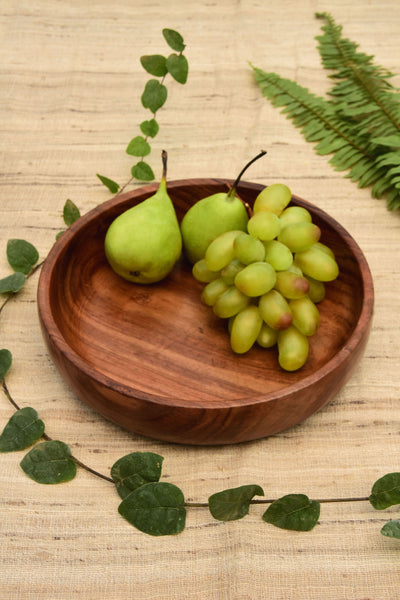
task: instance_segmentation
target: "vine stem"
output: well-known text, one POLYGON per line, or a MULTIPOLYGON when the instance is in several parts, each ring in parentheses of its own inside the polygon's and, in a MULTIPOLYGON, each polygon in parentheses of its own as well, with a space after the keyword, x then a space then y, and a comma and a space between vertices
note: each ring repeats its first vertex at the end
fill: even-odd
MULTIPOLYGON (((129 180, 123 185, 120 188, 114 197, 117 197, 121 195, 133 182, 136 178, 132 175, 129 180)), ((156 112, 151 112, 153 120, 157 118, 156 117, 158 110, 154 111, 156 112)), ((166 75, 165 75, 161 78, 160 83, 160 85, 163 85, 166 77, 166 75)), ((150 136, 146 135, 145 134, 144 139, 147 142, 150 136)), ((142 155, 141 160, 145 159, 142 155)))
MULTIPOLYGON (((74 456, 72 456, 73 461, 85 470, 98 477, 114 484, 113 479, 95 470, 89 466, 84 463, 74 456)), ((5 378, 3 378, 2 383, 3 390, 7 398, 16 410, 20 410, 20 406, 18 404, 13 398, 10 392, 6 383, 5 378)), ((46 441, 53 441, 53 439, 47 434, 43 432, 42 438, 46 441)))
MULTIPOLYGON (((321 503, 338 503, 361 502, 369 501, 368 497, 346 497, 344 498, 329 498, 317 499, 317 502, 321 503)), ((114 484, 113 479, 97 471, 84 463, 74 456, 72 457, 75 463, 88 472, 102 479, 114 484)), ((10 403, 13 405, 16 410, 20 410, 20 407, 13 398, 6 384, 5 378, 3 378, 2 383, 3 390, 10 403)), ((189 502, 189 501, 184 503, 187 508, 208 508, 208 502, 189 502)), ((258 504, 262 505, 271 504, 276 500, 273 499, 252 499, 249 504, 258 504)), ((45 433, 41 437, 47 441, 52 441, 52 438, 45 433)))
MULTIPOLYGON (((314 500, 321 504, 336 503, 364 502, 369 501, 368 497, 350 497, 346 498, 335 498, 316 499, 314 500)), ((252 499, 249 504, 258 505, 263 505, 272 504, 277 499, 252 499)), ((208 502, 189 502, 185 502, 185 506, 189 508, 208 508, 208 502)))

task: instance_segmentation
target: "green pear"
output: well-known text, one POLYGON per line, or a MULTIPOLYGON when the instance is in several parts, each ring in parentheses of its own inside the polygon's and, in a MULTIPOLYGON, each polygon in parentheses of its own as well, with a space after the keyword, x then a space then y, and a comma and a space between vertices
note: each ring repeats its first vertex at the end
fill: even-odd
POLYGON ((233 230, 247 231, 248 213, 245 205, 235 192, 243 174, 252 163, 267 152, 262 151, 245 166, 242 170, 229 191, 216 193, 200 200, 193 204, 185 214, 181 222, 181 230, 184 250, 189 261, 193 264, 204 257, 207 248, 212 241, 223 233, 233 230))
POLYGON ((162 280, 170 273, 181 254, 182 248, 182 239, 178 221, 173 204, 167 192, 166 173, 167 154, 164 150, 162 154, 163 166, 163 174, 158 188, 155 194, 124 212, 112 222, 107 231, 104 244, 106 257, 113 270, 124 279, 141 284, 149 284, 162 280))

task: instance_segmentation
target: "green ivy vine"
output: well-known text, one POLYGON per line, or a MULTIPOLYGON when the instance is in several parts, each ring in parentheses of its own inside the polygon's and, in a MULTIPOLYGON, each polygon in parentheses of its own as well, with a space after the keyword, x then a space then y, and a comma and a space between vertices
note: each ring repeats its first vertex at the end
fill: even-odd
POLYGON ((140 59, 143 69, 153 77, 146 82, 141 98, 141 105, 151 112, 150 118, 142 121, 139 126, 141 132, 131 139, 126 148, 126 154, 139 159, 131 168, 131 177, 127 184, 122 187, 112 179, 103 175, 96 174, 100 181, 114 194, 121 191, 135 179, 141 181, 151 181, 155 178, 153 170, 149 163, 143 159, 151 154, 151 145, 149 139, 155 138, 159 131, 159 124, 156 117, 160 108, 164 106, 168 96, 168 91, 164 81, 168 73, 177 82, 182 85, 187 81, 189 68, 187 59, 183 52, 186 46, 180 33, 172 29, 164 28, 162 34, 170 49, 175 50, 167 56, 159 54, 143 55, 140 59))

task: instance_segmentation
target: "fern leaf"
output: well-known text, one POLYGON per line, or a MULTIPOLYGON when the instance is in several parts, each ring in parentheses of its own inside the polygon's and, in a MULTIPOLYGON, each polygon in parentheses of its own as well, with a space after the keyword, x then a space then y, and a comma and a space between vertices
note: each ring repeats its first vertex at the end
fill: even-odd
POLYGON ((400 134, 400 94, 391 84, 389 80, 395 75, 381 66, 374 64, 374 56, 358 51, 358 44, 348 39, 342 37, 342 27, 336 24, 330 13, 316 13, 317 18, 323 19, 326 23, 322 27, 324 34, 316 37, 319 43, 318 49, 320 53, 323 65, 326 69, 334 71, 329 77, 337 81, 329 93, 332 97, 338 113, 345 119, 350 119, 358 122, 361 133, 380 135, 400 134))
MULTIPOLYGON (((344 122, 338 117, 332 105, 324 99, 312 93, 307 89, 292 81, 281 77, 274 73, 267 73, 253 66, 256 81, 260 87, 263 95, 269 99, 275 107, 285 107, 282 111, 287 117, 292 119, 294 125, 299 128, 307 141, 316 143, 315 150, 318 154, 325 155, 335 153, 335 159, 330 160, 336 170, 350 169, 349 176, 354 179, 358 179, 370 168, 375 167, 375 156, 365 148, 365 139, 357 131, 355 127, 344 122)), ((377 172, 376 176, 377 180, 381 173, 377 172)))
POLYGON ((385 197, 388 210, 400 209, 400 92, 393 87, 389 81, 394 74, 373 62, 374 57, 359 51, 356 43, 342 37, 342 27, 336 24, 328 13, 316 13, 317 18, 325 19, 324 34, 316 38, 319 42, 319 48, 324 68, 335 71, 329 76, 336 81, 330 92, 331 99, 320 98, 295 82, 285 79, 274 73, 267 73, 253 66, 255 78, 265 96, 300 129, 306 140, 315 144, 315 151, 322 155, 332 154, 329 162, 336 171, 348 171, 347 176, 360 187, 372 186, 371 195, 375 198, 385 197))

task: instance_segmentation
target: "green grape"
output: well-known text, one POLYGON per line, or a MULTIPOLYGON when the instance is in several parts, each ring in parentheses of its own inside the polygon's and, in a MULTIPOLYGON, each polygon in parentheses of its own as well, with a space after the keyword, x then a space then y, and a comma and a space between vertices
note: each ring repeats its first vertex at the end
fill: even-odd
POLYGON ((284 329, 290 326, 292 322, 292 314, 288 303, 279 291, 273 289, 260 297, 259 302, 259 311, 264 321, 272 328, 278 330, 284 329))
POLYGON ((313 246, 306 251, 295 253, 295 262, 301 269, 305 275, 322 282, 332 281, 337 278, 339 272, 339 268, 336 260, 324 252, 313 246))
POLYGON ((295 326, 292 325, 286 329, 279 332, 277 341, 278 347, 278 353, 279 363, 282 368, 287 371, 294 371, 300 369, 305 363, 308 357, 309 351, 309 346, 308 337, 299 332, 295 326))
POLYGON ((201 299, 203 303, 209 306, 213 306, 220 295, 227 291, 229 287, 221 278, 216 279, 210 282, 204 287, 201 295, 201 299))
POLYGON ((250 305, 239 312, 234 319, 231 326, 230 341, 232 350, 236 353, 242 354, 250 350, 259 335, 263 322, 262 318, 256 305, 250 305))
POLYGON ((325 284, 321 281, 318 281, 306 275, 305 276, 309 283, 309 290, 308 294, 310 299, 315 303, 319 303, 324 299, 326 292, 325 284))
POLYGON ((272 265, 276 271, 281 271, 289 269, 293 262, 293 255, 287 246, 283 244, 277 240, 272 240, 270 241, 264 242, 265 252, 265 261, 272 265))
POLYGON ((335 259, 335 255, 331 248, 324 244, 319 241, 315 244, 315 248, 320 250, 320 251, 324 252, 330 256, 334 259, 335 259))
POLYGON ((293 324, 304 336, 311 336, 315 334, 320 324, 320 315, 317 307, 308 296, 304 296, 304 297, 290 301, 289 304, 293 318, 293 324))
POLYGON ((234 258, 231 262, 220 271, 220 275, 224 282, 229 285, 233 285, 235 276, 246 266, 238 260, 234 258))
POLYGON ((275 287, 286 299, 294 299, 303 297, 309 292, 309 282, 305 277, 289 270, 286 271, 281 271, 276 274, 276 280, 275 287))
POLYGON ((299 266, 293 261, 293 262, 287 270, 296 274, 300 276, 303 276, 303 273, 299 266))
POLYGON ((246 265, 254 262, 263 261, 265 256, 265 248, 262 242, 249 234, 243 232, 234 239, 234 254, 236 259, 246 265))
POLYGON ((281 242, 285 244, 293 253, 305 251, 319 240, 321 233, 320 228, 315 224, 303 221, 304 222, 293 223, 283 228, 277 238, 281 242))
POLYGON ((274 183, 264 188, 258 195, 254 203, 253 210, 254 214, 261 211, 270 211, 279 216, 289 203, 291 200, 291 191, 289 187, 281 183, 274 183))
POLYGON ((208 283, 216 279, 220 276, 218 272, 213 271, 209 270, 205 262, 204 258, 198 261, 193 265, 192 269, 192 273, 195 279, 200 282, 204 283, 208 283))
POLYGON ((278 330, 273 329, 263 322, 262 326, 256 341, 261 347, 266 348, 270 348, 274 346, 277 342, 278 330))
POLYGON ((236 276, 234 281, 235 285, 241 292, 250 297, 255 297, 263 295, 274 287, 277 278, 275 270, 269 263, 263 261, 252 263, 243 268, 236 276))
POLYGON ((293 223, 300 222, 312 222, 312 217, 310 212, 306 208, 299 206, 289 206, 281 213, 280 217, 281 227, 282 229, 288 225, 293 223))
POLYGON ((231 262, 234 257, 234 241, 237 236, 243 232, 235 230, 225 232, 220 235, 211 242, 206 251, 204 256, 206 265, 209 270, 218 272, 231 262))
POLYGON ((275 213, 267 211, 260 211, 252 216, 247 223, 247 230, 249 234, 263 241, 267 241, 272 240, 277 237, 281 229, 281 225, 279 217, 275 213))
POLYGON ((229 318, 233 316, 250 304, 250 298, 244 294, 234 286, 231 286, 219 296, 213 306, 213 311, 215 315, 221 318, 229 318))

